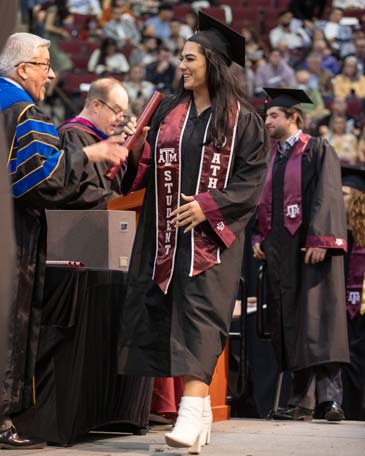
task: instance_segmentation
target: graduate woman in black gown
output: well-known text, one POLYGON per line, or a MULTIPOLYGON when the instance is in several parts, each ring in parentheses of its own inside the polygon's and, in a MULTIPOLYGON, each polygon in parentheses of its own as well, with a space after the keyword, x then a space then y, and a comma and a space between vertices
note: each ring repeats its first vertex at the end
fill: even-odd
MULTIPOLYGON (((184 376, 184 391, 176 424, 172 432, 166 434, 166 442, 173 447, 192 447, 190 452, 199 453, 201 445, 208 443, 212 418, 208 389, 217 360, 226 343, 241 270, 245 227, 253 212, 265 177, 268 147, 267 135, 261 118, 245 100, 239 81, 235 80, 230 68, 233 60, 244 67, 244 40, 242 36, 207 15, 199 14, 199 31, 187 41, 181 54, 181 85, 177 94, 164 99, 154 117, 138 166, 130 160, 123 184, 134 190, 143 183, 147 188, 129 269, 128 284, 124 303, 119 351, 119 369, 122 374, 157 376, 184 376)), ((142 148, 141 140, 135 149, 142 148)))
POLYGON ((352 420, 365 420, 365 414, 365 166, 352 166, 346 163, 342 167, 342 190, 347 214, 348 232, 348 250, 345 260, 346 300, 348 335, 350 354, 350 364, 344 366, 342 372, 343 388, 344 392, 343 407, 346 418, 352 420))

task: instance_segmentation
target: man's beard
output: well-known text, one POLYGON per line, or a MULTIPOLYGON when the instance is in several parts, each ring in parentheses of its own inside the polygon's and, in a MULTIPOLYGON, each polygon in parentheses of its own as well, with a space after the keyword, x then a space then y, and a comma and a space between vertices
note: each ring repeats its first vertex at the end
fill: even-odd
POLYGON ((274 139, 279 140, 285 136, 287 132, 286 131, 283 127, 277 127, 272 131, 270 136, 274 139))

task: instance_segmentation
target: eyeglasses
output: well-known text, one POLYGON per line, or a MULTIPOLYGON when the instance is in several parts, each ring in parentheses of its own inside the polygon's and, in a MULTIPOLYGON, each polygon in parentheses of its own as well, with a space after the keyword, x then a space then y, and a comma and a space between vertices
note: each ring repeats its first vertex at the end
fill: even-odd
POLYGON ((20 62, 14 67, 18 67, 21 64, 27 64, 38 65, 44 67, 44 71, 47 73, 49 73, 51 67, 51 63, 34 62, 32 61, 23 61, 25 62, 20 62))
POLYGON ((124 116, 124 112, 123 110, 117 111, 113 108, 107 103, 103 100, 101 99, 97 99, 98 101, 110 109, 115 115, 116 116, 124 116))

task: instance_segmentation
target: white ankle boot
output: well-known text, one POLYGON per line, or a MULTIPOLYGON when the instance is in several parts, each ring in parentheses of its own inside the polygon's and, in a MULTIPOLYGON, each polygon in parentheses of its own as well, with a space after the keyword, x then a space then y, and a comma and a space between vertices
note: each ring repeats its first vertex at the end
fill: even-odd
POLYGON ((207 445, 210 443, 211 427, 212 422, 213 418, 210 401, 210 396, 206 396, 203 400, 202 421, 203 425, 201 433, 198 439, 197 439, 189 450, 189 454, 199 454, 201 446, 207 445))
POLYGON ((205 442, 206 433, 204 432, 205 428, 202 417, 203 415, 203 398, 197 397, 183 396, 181 399, 177 420, 172 432, 165 434, 166 443, 171 447, 184 448, 192 447, 196 454, 200 453, 200 448, 205 442))
POLYGON ((206 396, 203 400, 203 422, 205 430, 206 436, 204 444, 210 444, 211 428, 213 417, 212 411, 211 409, 210 396, 206 396))

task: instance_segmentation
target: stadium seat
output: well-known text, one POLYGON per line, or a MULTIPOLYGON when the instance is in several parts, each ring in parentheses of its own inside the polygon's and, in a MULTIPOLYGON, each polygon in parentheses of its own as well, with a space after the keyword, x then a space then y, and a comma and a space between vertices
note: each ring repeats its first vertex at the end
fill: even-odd
POLYGON ((92 19, 96 21, 98 20, 96 16, 91 14, 82 14, 72 13, 71 15, 73 19, 73 26, 76 28, 81 28, 85 25, 88 20, 92 19))
POLYGON ((90 41, 70 40, 60 40, 59 43, 60 48, 66 53, 70 55, 70 56, 75 55, 84 55, 89 57, 94 50, 100 47, 100 44, 95 42, 90 41))
POLYGON ((225 11, 223 8, 217 7, 211 7, 207 8, 202 8, 202 11, 207 14, 221 21, 226 22, 226 18, 225 11))
POLYGON ((77 73, 73 73, 64 73, 63 78, 63 84, 62 88, 66 94, 70 95, 76 93, 80 93, 80 85, 84 83, 85 84, 89 84, 98 78, 99 76, 93 73, 83 72, 77 73))
POLYGON ((192 7, 190 6, 188 6, 174 5, 173 8, 174 17, 177 18, 183 18, 185 15, 186 14, 193 11, 192 7))

